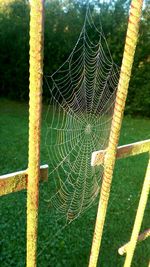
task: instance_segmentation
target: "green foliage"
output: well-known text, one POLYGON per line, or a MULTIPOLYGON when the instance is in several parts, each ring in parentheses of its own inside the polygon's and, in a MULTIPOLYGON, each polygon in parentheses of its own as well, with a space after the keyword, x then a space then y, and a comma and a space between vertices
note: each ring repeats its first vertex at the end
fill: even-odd
POLYGON ((0 63, 1 67, 0 78, 1 83, 0 88, 1 92, 1 96, 5 96, 22 100, 28 97, 28 72, 29 58, 28 54, 29 46, 29 8, 26 4, 25 0, 23 1, 17 0, 19 1, 13 2, 6 8, 8 9, 1 10, 0 15, 0 38, 1 42, 0 49, 0 63))
POLYGON ((127 102, 126 113, 133 114, 148 116, 150 116, 150 74, 149 76, 150 70, 150 30, 149 32, 150 26, 150 1, 148 0, 149 1, 145 1, 145 9, 144 9, 142 18, 141 23, 139 38, 138 44, 135 56, 135 59, 133 69, 133 74, 131 79, 129 95, 128 96, 127 102))
MULTIPOLYGON (((0 95, 14 99, 23 100, 28 100, 29 69, 29 11, 30 9, 28 0, 18 0, 10 2, 7 6, 3 5, 0 9, 0 63, 1 67, 0 78, 0 95)), ((83 23, 86 10, 86 2, 79 0, 62 1, 58 0, 48 1, 45 2, 45 32, 44 55, 44 74, 50 75, 66 60, 73 48, 80 33, 83 23)), ((129 91, 126 110, 126 114, 137 114, 150 116, 150 78, 149 74, 150 70, 150 40, 149 36, 150 20, 150 1, 147 0, 143 11, 139 39, 129 91)), ((120 67, 122 58, 126 31, 127 26, 129 5, 130 1, 126 0, 115 0, 108 3, 102 4, 97 0, 93 0, 91 6, 93 13, 95 24, 99 27, 100 20, 114 60, 120 67), (101 10, 101 15, 99 16, 98 6, 101 10)), ((49 90, 44 82, 44 86, 43 95, 46 102, 49 97, 49 90)))

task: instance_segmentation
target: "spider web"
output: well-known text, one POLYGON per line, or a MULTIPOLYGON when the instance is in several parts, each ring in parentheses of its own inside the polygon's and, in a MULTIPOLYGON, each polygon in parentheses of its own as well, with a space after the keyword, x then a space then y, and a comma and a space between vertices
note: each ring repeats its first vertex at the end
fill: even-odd
POLYGON ((87 10, 84 24, 77 42, 69 57, 59 69, 52 76, 46 76, 46 81, 50 91, 51 99, 47 115, 47 126, 46 145, 48 150, 50 162, 50 179, 54 178, 56 189, 56 193, 52 196, 50 200, 52 204, 65 218, 67 223, 75 219, 83 212, 90 207, 99 192, 103 170, 103 166, 97 167, 91 167, 91 156, 92 152, 101 149, 106 149, 108 142, 113 111, 116 91, 119 75, 119 71, 111 56, 106 40, 101 27, 100 30, 95 26, 89 7, 87 10))

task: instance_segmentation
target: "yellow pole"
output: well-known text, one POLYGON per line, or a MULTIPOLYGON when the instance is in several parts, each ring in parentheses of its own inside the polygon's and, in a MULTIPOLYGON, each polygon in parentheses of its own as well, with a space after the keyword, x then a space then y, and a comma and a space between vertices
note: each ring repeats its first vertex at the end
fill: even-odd
POLYGON ((131 265, 132 260, 134 252, 138 238, 139 233, 141 226, 147 202, 150 189, 150 159, 149 157, 149 161, 144 181, 142 190, 140 199, 139 204, 137 211, 134 225, 131 237, 129 244, 129 245, 127 248, 127 253, 125 261, 124 267, 130 267, 131 265))
POLYGON ((135 50, 137 42, 138 37, 139 25, 141 14, 143 0, 132 0, 131 5, 128 26, 126 37, 124 52, 121 69, 120 76, 116 98, 115 105, 110 134, 108 147, 106 151, 104 162, 104 172, 102 185, 97 215, 95 228, 92 245, 91 253, 89 263, 89 267, 96 267, 101 243, 103 230, 106 214, 107 208, 110 192, 111 185, 114 166, 115 165, 116 153, 119 137, 121 126, 124 109, 125 105, 131 73, 134 57, 135 50))
POLYGON ((27 267, 36 267, 36 257, 37 239, 38 201, 38 197, 39 175, 40 171, 39 167, 40 159, 40 131, 41 119, 42 93, 43 59, 43 26, 44 0, 31 0, 30 3, 31 7, 30 14, 30 85, 30 89, 29 98, 30 96, 29 105, 29 153, 28 174, 27 197, 27 267))

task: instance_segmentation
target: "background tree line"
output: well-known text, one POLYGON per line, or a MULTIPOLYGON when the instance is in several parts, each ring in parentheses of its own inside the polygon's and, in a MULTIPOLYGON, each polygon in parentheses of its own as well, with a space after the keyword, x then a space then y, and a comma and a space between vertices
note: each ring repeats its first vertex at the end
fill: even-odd
MULTIPOLYGON (((0 8, 0 64, 1 68, 0 75, 0 96, 20 100, 28 100, 29 68, 29 18, 30 6, 28 0, 5 0, 0 8)), ((86 10, 86 1, 80 0, 50 0, 45 2, 45 33, 44 56, 44 74, 50 75, 66 60, 74 46, 78 37, 83 24, 86 10)), ((150 116, 150 0, 146 0, 144 6, 139 37, 135 58, 126 109, 127 114, 141 115, 150 116)), ((93 10, 94 22, 98 27, 100 20, 111 52, 115 63, 121 66, 128 16, 130 0, 113 0, 108 3, 103 3, 98 0, 94 0, 90 2, 93 10)), ((44 83, 43 94, 45 102, 49 97, 49 90, 44 83)))

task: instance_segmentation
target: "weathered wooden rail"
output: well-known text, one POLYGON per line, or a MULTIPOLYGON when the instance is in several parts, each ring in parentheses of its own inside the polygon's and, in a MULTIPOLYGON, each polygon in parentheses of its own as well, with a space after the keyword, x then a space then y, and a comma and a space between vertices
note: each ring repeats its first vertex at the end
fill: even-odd
MULTIPOLYGON (((142 153, 149 152, 150 150, 150 139, 142 141, 141 141, 130 144, 125 145, 117 147, 116 159, 127 158, 125 157, 134 156, 142 153)), ((104 158, 107 150, 100 150, 98 151, 94 151, 92 154, 91 162, 91 166, 96 166, 100 165, 104 163, 104 158)))
MULTIPOLYGON (((27 189, 28 177, 28 170, 22 170, 24 171, 20 171, 8 174, 2 175, 0 177, 0 196, 2 196, 11 193, 23 190, 23 189, 27 189)), ((44 181, 48 180, 48 165, 44 165, 40 166, 40 181, 44 181)))
MULTIPOLYGON (((150 238, 150 228, 146 230, 138 236, 137 242, 140 242, 148 238, 149 236, 150 238)), ((130 244, 130 241, 128 242, 118 249, 118 253, 121 255, 125 255, 123 254, 127 253, 128 248, 130 244)))

